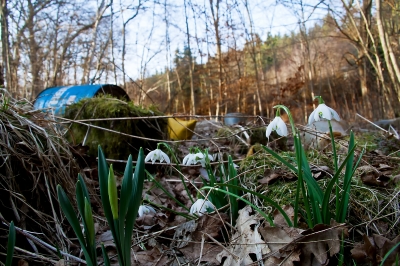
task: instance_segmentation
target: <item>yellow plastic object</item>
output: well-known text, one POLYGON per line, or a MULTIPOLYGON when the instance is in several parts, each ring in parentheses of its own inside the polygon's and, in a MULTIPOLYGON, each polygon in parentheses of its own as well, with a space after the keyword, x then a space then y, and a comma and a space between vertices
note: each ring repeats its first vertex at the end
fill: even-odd
POLYGON ((194 129, 196 125, 197 121, 198 120, 183 120, 176 118, 168 118, 168 134, 170 139, 173 140, 187 140, 192 138, 194 129))

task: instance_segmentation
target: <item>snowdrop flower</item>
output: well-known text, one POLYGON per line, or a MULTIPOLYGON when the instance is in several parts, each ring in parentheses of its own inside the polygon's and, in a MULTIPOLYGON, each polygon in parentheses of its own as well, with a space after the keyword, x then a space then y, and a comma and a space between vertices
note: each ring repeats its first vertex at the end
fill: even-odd
MULTIPOLYGON (((206 158, 205 154, 204 154, 200 152, 199 152, 195 154, 196 158, 196 163, 199 163, 203 166, 201 167, 205 167, 206 162, 206 158)), ((208 156, 209 161, 213 161, 213 157, 209 154, 207 154, 208 156)))
POLYGON ((197 163, 195 162, 196 160, 196 155, 192 153, 190 153, 184 157, 182 162, 184 166, 185 165, 191 165, 197 163))
POLYGON ((143 217, 141 216, 146 215, 152 213, 156 213, 155 209, 153 207, 145 205, 140 205, 138 211, 138 213, 139 217, 143 217))
POLYGON ((152 163, 153 165, 155 161, 158 160, 161 162, 165 161, 165 162, 169 164, 170 163, 170 159, 166 153, 165 153, 161 150, 157 148, 149 153, 145 158, 145 162, 152 161, 152 163))
POLYGON ((323 118, 329 120, 336 119, 334 120, 340 121, 340 118, 337 112, 333 109, 327 106, 323 101, 320 95, 314 98, 319 98, 319 104, 317 108, 311 113, 308 120, 308 124, 310 125, 314 122, 316 121, 320 121, 322 117, 323 118))
POLYGON ((190 210, 190 214, 196 214, 200 216, 201 216, 205 213, 206 213, 210 212, 214 210, 214 206, 213 205, 210 201, 202 199, 198 199, 191 207, 190 210))
MULTIPOLYGON (((182 162, 185 165, 193 165, 199 163, 203 166, 201 167, 205 167, 206 161, 206 156, 201 152, 200 152, 193 154, 191 153, 185 156, 182 162)), ((208 159, 211 161, 213 161, 214 157, 209 154, 208 155, 208 159)))
POLYGON ((268 126, 266 130, 266 136, 269 140, 269 137, 272 132, 272 131, 276 131, 278 135, 283 136, 287 136, 288 134, 287 127, 285 123, 279 115, 277 115, 274 119, 268 126))
POLYGON ((322 117, 323 118, 329 120, 336 119, 334 120, 340 121, 340 118, 337 112, 333 109, 322 103, 311 113, 309 117, 308 122, 309 125, 313 123, 315 121, 320 121, 322 117))

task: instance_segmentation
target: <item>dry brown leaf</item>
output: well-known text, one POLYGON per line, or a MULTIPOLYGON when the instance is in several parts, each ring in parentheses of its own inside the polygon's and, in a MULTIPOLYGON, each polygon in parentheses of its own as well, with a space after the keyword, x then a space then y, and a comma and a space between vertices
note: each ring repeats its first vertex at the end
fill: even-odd
POLYGON ((259 183, 262 184, 271 184, 276 181, 280 179, 286 180, 286 181, 295 179, 295 177, 292 173, 277 169, 266 169, 264 173, 264 177, 263 178, 258 180, 259 183))
POLYGON ((266 227, 263 235, 265 239, 268 239, 268 242, 277 242, 274 248, 272 244, 268 244, 275 253, 270 255, 275 258, 267 260, 268 264, 266 265, 274 265, 273 263, 279 262, 283 265, 292 266, 293 262, 297 261, 296 265, 302 265, 306 266, 313 265, 328 265, 329 259, 340 251, 340 246, 342 234, 347 237, 347 228, 343 225, 337 224, 333 221, 330 225, 324 225, 320 224, 311 229, 305 231, 295 228, 281 227, 278 229, 274 229, 266 227), (293 240, 284 246, 284 243, 279 243, 279 239, 284 239, 286 243, 291 239, 293 240))
POLYGON ((331 177, 333 172, 332 171, 328 166, 311 166, 310 169, 314 178, 317 180, 327 177, 331 177))
MULTIPOLYGON (((372 263, 373 265, 377 265, 381 263, 383 258, 391 248, 393 248, 400 240, 400 235, 394 239, 390 240, 380 235, 375 234, 371 237, 364 235, 363 237, 364 243, 360 243, 356 244, 354 248, 351 250, 352 258, 356 260, 356 262, 361 263, 372 263)), ((397 247, 389 256, 386 261, 384 265, 393 265, 396 260, 396 255, 400 255, 400 247, 397 247)))
POLYGON ((251 257, 255 257, 258 261, 263 259, 263 256, 270 252, 270 250, 258 231, 258 227, 260 223, 260 218, 256 217, 256 215, 252 215, 252 207, 247 206, 240 210, 236 225, 237 230, 232 237, 231 245, 217 255, 217 260, 221 263, 224 257, 226 259, 222 265, 231 266, 248 265, 255 262, 251 257))
MULTIPOLYGON (((285 219, 281 213, 277 210, 276 210, 273 212, 274 222, 275 225, 288 226, 288 225, 285 219)), ((293 224, 294 220, 294 210, 292 206, 288 205, 284 205, 282 208, 292 222, 293 224)))
POLYGON ((155 230, 159 230, 165 228, 168 218, 164 213, 159 212, 157 213, 150 213, 137 218, 136 222, 139 228, 144 230, 148 230, 152 229, 155 230))
POLYGON ((294 265, 293 262, 300 261, 300 257, 299 257, 301 253, 299 249, 296 249, 296 246, 292 246, 292 249, 281 250, 282 248, 287 246, 300 236, 301 229, 294 228, 290 228, 291 230, 286 226, 277 226, 273 227, 267 225, 258 229, 271 250, 271 252, 267 254, 267 257, 264 262, 266 266, 281 265, 290 266, 294 265))
POLYGON ((378 171, 368 171, 370 172, 366 172, 361 175, 361 180, 362 180, 364 184, 369 185, 382 187, 386 187, 389 183, 390 181, 390 177, 382 174, 378 171))
POLYGON ((301 233, 305 237, 301 237, 295 241, 299 243, 299 247, 302 251, 302 255, 304 258, 301 263, 303 265, 327 265, 329 262, 329 258, 336 254, 340 251, 340 246, 342 235, 347 236, 347 228, 343 225, 338 225, 334 222, 329 225, 318 224, 312 229, 307 230, 301 233))
POLYGON ((187 258, 193 262, 197 264, 200 257, 201 257, 201 262, 207 262, 207 265, 218 265, 221 263, 216 259, 217 255, 224 249, 220 246, 215 244, 205 243, 192 242, 185 246, 186 247, 180 249, 180 251, 184 254, 185 258, 187 258))
POLYGON ((171 260, 164 254, 160 252, 158 248, 154 248, 150 250, 140 251, 132 255, 131 259, 132 263, 131 265, 134 266, 159 266, 168 265, 168 264, 171 260))
POLYGON ((170 248, 177 248, 181 249, 193 243, 200 243, 205 240, 208 240, 208 236, 214 238, 218 238, 222 231, 223 224, 227 219, 227 215, 221 213, 220 215, 216 214, 208 215, 204 215, 199 218, 198 221, 192 220, 181 224, 176 228, 170 248), (220 217, 222 217, 222 221, 220 217))
POLYGON ((224 213, 219 213, 221 214, 205 215, 201 216, 197 222, 197 227, 193 234, 193 240, 197 241, 201 241, 203 235, 205 234, 215 238, 221 233, 221 230, 225 221, 228 221, 228 215, 224 213))
POLYGON ((100 235, 97 235, 96 238, 96 243, 98 243, 96 247, 96 248, 100 248, 101 246, 101 244, 102 242, 105 248, 112 247, 116 248, 115 247, 115 244, 113 238, 111 230, 108 230, 106 231, 100 235))

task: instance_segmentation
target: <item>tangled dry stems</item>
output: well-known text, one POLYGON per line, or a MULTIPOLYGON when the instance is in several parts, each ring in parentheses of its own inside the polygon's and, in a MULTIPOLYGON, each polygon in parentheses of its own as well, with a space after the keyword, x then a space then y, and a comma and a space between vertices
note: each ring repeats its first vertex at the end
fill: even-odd
MULTIPOLYGON (((56 187, 59 183, 70 192, 74 191, 76 177, 80 170, 69 148, 69 144, 62 135, 61 128, 50 116, 46 118, 43 113, 32 111, 32 106, 30 102, 23 100, 16 100, 9 96, 6 90, 2 90, 0 98, 0 200, 2 218, 6 221, 15 221, 21 229, 33 232, 40 232, 39 238, 46 242, 56 244, 63 249, 67 249, 70 245, 66 237, 67 233, 63 231, 60 225, 64 222, 60 212, 56 194, 56 187)), ((44 250, 32 240, 28 239, 29 246, 19 245, 23 249, 32 249, 39 252, 44 250)), ((2 239, 6 239, 6 230, 1 230, 2 239)), ((52 251, 52 256, 57 258, 56 252, 52 251)), ((32 255, 27 253, 28 258, 32 255)))

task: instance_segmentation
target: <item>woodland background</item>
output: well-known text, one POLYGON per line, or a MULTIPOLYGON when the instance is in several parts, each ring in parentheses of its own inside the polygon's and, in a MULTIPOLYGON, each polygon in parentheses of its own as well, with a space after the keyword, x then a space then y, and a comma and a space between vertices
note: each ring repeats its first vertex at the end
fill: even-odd
POLYGON ((400 48, 400 0, 323 0, 319 1, 283 0, 270 1, 270 5, 279 4, 291 11, 297 20, 297 30, 282 34, 261 34, 255 25, 260 23, 260 17, 253 17, 255 10, 268 13, 269 9, 249 0, 186 0, 178 1, 156 0, 138 0, 134 1, 112 0, 83 1, 79 0, 1 0, 1 65, 0 85, 5 87, 15 98, 33 100, 39 92, 47 87, 76 84, 99 83, 117 84, 125 89, 136 104, 143 105, 155 104, 162 112, 204 115, 223 115, 230 112, 242 112, 251 115, 274 116, 272 107, 276 104, 285 104, 291 108, 299 122, 303 122, 316 103, 312 101, 314 95, 322 95, 328 105, 334 108, 347 120, 353 120, 357 112, 370 119, 392 118, 400 115, 400 48), (142 31, 147 44, 139 49, 135 48, 129 30, 138 20, 149 24, 142 31), (166 59, 155 69, 150 66, 160 53, 166 59), (163 31, 163 40, 155 42, 152 37, 155 31, 163 31), (141 59, 132 63, 128 55, 134 49, 141 59), (182 41, 181 47, 173 47, 171 39, 179 37, 182 41), (133 74, 130 68, 133 63, 139 74, 133 74), (183 18, 180 23, 175 23, 177 15, 183 18))

